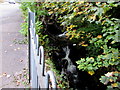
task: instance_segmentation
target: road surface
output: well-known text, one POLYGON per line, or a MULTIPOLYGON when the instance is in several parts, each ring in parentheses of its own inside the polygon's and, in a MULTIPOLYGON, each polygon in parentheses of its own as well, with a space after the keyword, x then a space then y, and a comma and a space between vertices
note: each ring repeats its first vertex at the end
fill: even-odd
POLYGON ((16 75, 24 69, 22 68, 26 68, 27 62, 27 45, 25 44, 19 44, 19 41, 22 41, 24 37, 18 32, 21 28, 20 29, 20 25, 23 21, 19 7, 19 5, 17 4, 10 4, 6 2, 1 4, 0 5, 0 89, 3 88, 21 88, 25 86, 23 85, 22 85, 20 81, 15 80, 15 73, 16 75), (17 44, 15 43, 16 41, 17 43, 17 44), (14 81, 16 82, 13 82, 14 81))

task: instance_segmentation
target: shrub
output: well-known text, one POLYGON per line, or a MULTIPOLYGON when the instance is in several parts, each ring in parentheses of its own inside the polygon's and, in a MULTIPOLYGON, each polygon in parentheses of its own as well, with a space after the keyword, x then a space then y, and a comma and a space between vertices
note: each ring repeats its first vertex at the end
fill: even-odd
MULTIPOLYGON (((79 60, 76 61, 78 69, 82 71, 85 71, 92 76, 97 75, 99 75, 99 77, 95 77, 99 80, 100 77, 100 80, 103 84, 108 85, 108 88, 120 88, 120 84, 118 80, 120 79, 119 75, 120 69, 120 48, 120 44, 117 39, 118 37, 118 33, 120 29, 120 19, 119 15, 120 15, 117 10, 120 9, 120 3, 118 2, 109 1, 107 2, 55 2, 49 3, 51 2, 41 3, 22 3, 21 7, 23 11, 23 13, 26 17, 27 9, 29 6, 31 10, 36 12, 36 30, 39 36, 40 36, 40 40, 41 44, 47 46, 44 48, 49 48, 50 39, 49 35, 46 34, 45 31, 48 28, 45 26, 52 22, 52 24, 56 25, 57 29, 58 27, 61 33, 67 31, 66 36, 66 40, 73 44, 77 44, 75 45, 79 47, 84 47, 86 51, 85 56, 81 56, 80 55, 79 60), (106 76, 106 75, 110 73, 112 73, 111 77, 106 76), (105 75, 105 76, 102 75, 106 74, 105 75), (113 12, 115 13, 110 13, 113 12)), ((25 34, 25 36, 27 32, 25 31, 27 27, 26 26, 26 21, 23 25, 24 29, 23 28, 21 32, 25 34)), ((53 32, 57 32, 54 29, 53 32)))

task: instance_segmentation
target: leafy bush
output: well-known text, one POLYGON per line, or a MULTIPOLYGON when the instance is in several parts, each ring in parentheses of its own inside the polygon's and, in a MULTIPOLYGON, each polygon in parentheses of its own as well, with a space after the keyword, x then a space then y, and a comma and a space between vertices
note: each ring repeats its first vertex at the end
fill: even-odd
POLYGON ((107 74, 104 75, 106 76, 101 76, 100 81, 105 85, 107 85, 108 89, 116 90, 117 88, 117 90, 120 89, 120 84, 119 80, 120 76, 120 72, 116 71, 112 72, 108 72, 107 74))
MULTIPOLYGON (((109 1, 107 2, 55 2, 49 3, 51 2, 41 3, 22 3, 21 7, 23 11, 23 13, 26 17, 27 9, 29 6, 31 10, 36 12, 36 30, 39 36, 40 36, 40 40, 41 44, 46 46, 49 50, 48 46, 50 37, 44 33, 46 29, 44 21, 48 22, 49 24, 49 21, 55 21, 53 22, 63 29, 60 30, 63 32, 67 31, 66 36, 66 40, 73 43, 74 44, 79 47, 84 47, 86 51, 85 56, 80 56, 79 60, 77 61, 76 61, 78 69, 84 71, 89 72, 87 73, 94 76, 99 74, 98 80, 100 77, 100 80, 103 84, 108 84, 108 88, 120 88, 119 82, 120 76, 119 78, 120 66, 120 44, 117 39, 118 35, 118 33, 120 30, 120 19, 119 15, 120 15, 117 10, 120 9, 120 3, 118 2, 109 1), (108 72, 109 74, 111 71, 112 75, 108 77, 104 74, 108 72), (102 69, 102 70, 103 71, 99 72, 98 71, 102 69), (113 12, 115 13, 110 13, 113 12), (107 83, 106 82, 107 79, 107 83)), ((26 36, 26 24, 23 24, 24 28, 21 32, 25 34, 26 36)))

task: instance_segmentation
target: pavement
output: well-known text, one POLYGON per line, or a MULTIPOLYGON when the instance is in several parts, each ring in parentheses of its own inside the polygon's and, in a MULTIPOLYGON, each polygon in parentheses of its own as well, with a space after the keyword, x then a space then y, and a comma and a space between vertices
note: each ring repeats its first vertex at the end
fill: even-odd
POLYGON ((10 4, 7 2, 3 3, 0 3, 0 89, 3 88, 23 88, 25 87, 24 83, 28 81, 27 80, 25 81, 26 77, 25 79, 24 77, 26 75, 27 77, 27 65, 28 61, 27 56, 27 44, 20 44, 19 41, 21 41, 25 38, 18 32, 21 28, 20 25, 23 21, 22 16, 21 17, 22 13, 20 11, 19 6, 21 5, 17 4, 10 4), (22 76, 23 75, 24 80, 21 78, 22 76), (25 73, 25 74, 24 76, 23 74, 23 73, 25 73), (22 84, 23 82, 24 84, 22 84), (16 42, 18 43, 15 43, 16 42))

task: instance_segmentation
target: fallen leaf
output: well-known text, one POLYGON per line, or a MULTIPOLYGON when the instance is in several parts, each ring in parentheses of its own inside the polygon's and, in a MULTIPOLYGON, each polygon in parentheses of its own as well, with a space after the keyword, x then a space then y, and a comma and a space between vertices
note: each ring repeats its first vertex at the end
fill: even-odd
POLYGON ((14 49, 15 52, 17 49, 14 49))
POLYGON ((15 75, 18 75, 18 72, 16 72, 15 75))
POLYGON ((23 62, 23 60, 20 60, 20 62, 23 62))
POLYGON ((14 46, 12 44, 9 46, 14 46))
POLYGON ((16 84, 18 87, 20 85, 20 81, 17 81, 16 84))
POLYGON ((7 53, 7 51, 3 51, 6 53, 7 53))
POLYGON ((18 47, 17 49, 19 50, 21 48, 18 47))
POLYGON ((0 78, 4 77, 2 76, 4 75, 0 75, 0 78))
POLYGON ((11 76, 12 75, 7 75, 7 78, 10 78, 11 76))
POLYGON ((7 76, 7 74, 5 73, 1 74, 4 76, 7 76))

